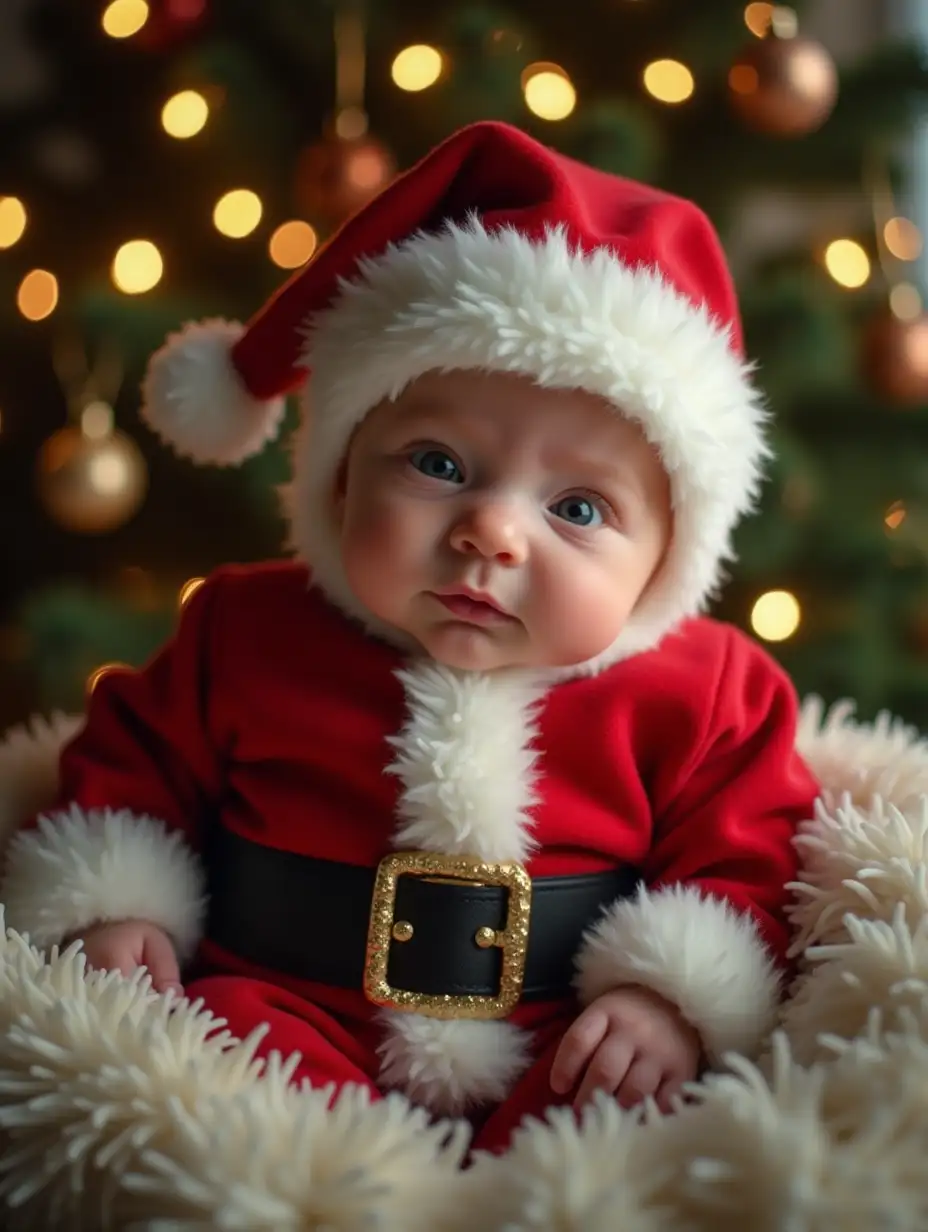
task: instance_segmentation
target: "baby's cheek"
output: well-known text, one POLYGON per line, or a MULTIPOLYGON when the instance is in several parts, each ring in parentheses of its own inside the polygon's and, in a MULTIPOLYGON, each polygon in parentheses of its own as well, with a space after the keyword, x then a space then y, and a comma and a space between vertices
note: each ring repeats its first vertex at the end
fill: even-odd
POLYGON ((578 663, 593 658, 609 648, 620 634, 630 614, 633 605, 623 586, 607 573, 577 571, 572 578, 563 580, 558 587, 559 601, 548 608, 552 635, 560 644, 565 662, 578 663))

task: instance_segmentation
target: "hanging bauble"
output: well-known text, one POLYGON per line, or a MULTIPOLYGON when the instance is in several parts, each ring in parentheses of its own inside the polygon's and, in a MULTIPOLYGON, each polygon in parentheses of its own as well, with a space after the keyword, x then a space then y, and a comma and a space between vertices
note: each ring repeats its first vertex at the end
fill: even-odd
POLYGON ((832 57, 819 42, 797 35, 795 17, 791 10, 776 8, 768 35, 747 45, 731 67, 728 77, 729 96, 734 109, 747 128, 770 136, 797 137, 821 128, 831 113, 838 96, 838 74, 832 57))
POLYGON ((295 196, 300 210, 311 220, 330 230, 339 226, 349 217, 367 204, 390 183, 396 171, 396 164, 390 151, 380 142, 366 133, 351 138, 338 136, 335 132, 326 135, 305 150, 299 158, 296 173, 295 196))
POLYGON ((132 439, 118 430, 93 430, 102 418, 92 419, 93 405, 85 410, 83 422, 88 426, 69 425, 55 432, 42 446, 37 461, 36 479, 39 496, 49 515, 63 528, 74 533, 95 535, 113 531, 128 521, 143 504, 148 484, 147 469, 141 451, 132 439))
POLYGON ((862 357, 864 377, 873 393, 900 407, 928 406, 928 314, 922 312, 904 319, 887 309, 872 318, 864 332, 862 357))

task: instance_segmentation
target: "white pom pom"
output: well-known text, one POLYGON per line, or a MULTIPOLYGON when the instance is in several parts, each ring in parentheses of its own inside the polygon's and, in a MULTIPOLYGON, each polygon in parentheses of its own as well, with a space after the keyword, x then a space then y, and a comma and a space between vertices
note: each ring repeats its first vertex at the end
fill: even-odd
POLYGON ((231 348, 244 332, 240 323, 216 319, 187 325, 179 332, 169 336, 164 346, 151 359, 143 387, 142 416, 156 434, 179 453, 203 464, 236 465, 261 450, 277 433, 286 406, 283 397, 263 402, 251 396, 236 372, 230 356, 231 348))

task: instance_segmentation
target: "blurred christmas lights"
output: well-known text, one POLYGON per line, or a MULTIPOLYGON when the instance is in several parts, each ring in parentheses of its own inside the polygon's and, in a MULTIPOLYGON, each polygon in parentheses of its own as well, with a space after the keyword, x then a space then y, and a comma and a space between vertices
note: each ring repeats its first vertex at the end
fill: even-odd
POLYGON ((439 80, 443 67, 442 55, 436 48, 423 44, 418 44, 407 47, 398 53, 391 66, 391 75, 394 82, 400 89, 410 92, 418 92, 431 86, 439 80))
POLYGON ((775 6, 771 3, 761 2, 748 3, 744 11, 743 17, 745 25, 752 34, 759 38, 765 37, 769 31, 775 6))
POLYGON ((269 242, 269 255, 276 265, 284 269, 294 269, 306 263, 314 253, 317 243, 317 237, 313 228, 307 223, 301 220, 292 220, 279 225, 271 236, 269 242))
POLYGON ((177 139, 188 139, 201 131, 206 124, 209 114, 209 108, 206 98, 196 90, 186 90, 173 95, 164 105, 161 115, 162 126, 169 135, 177 139))
POLYGON ((648 64, 643 73, 643 83, 647 92, 658 101, 670 104, 677 104, 687 100, 693 93, 695 85, 693 75, 685 65, 678 61, 670 59, 662 59, 648 64))
POLYGON ((870 259, 861 244, 854 240, 841 238, 830 242, 825 250, 824 259, 826 269, 835 282, 848 289, 856 289, 865 285, 870 277, 871 269, 870 259))
POLYGON ((124 39, 132 36, 142 29, 149 17, 149 6, 145 0, 112 0, 103 13, 101 19, 102 28, 109 37, 116 39, 124 39))
POLYGON ((19 199, 13 196, 0 197, 0 249, 6 249, 15 244, 22 236, 26 227, 27 217, 24 205, 19 199))
POLYGON ((216 228, 220 233, 230 238, 243 238, 252 233, 259 225, 263 212, 262 202, 256 193, 246 189, 236 189, 228 192, 221 197, 214 208, 213 221, 216 228))
POLYGON ((546 62, 530 64, 521 74, 521 82, 526 105, 531 112, 540 118, 550 121, 558 121, 567 118, 574 110, 577 100, 576 91, 568 75, 559 65, 546 62))
POLYGON ((18 288, 16 300, 19 311, 29 321, 40 321, 51 315, 57 305, 59 296, 58 281, 51 272, 41 269, 34 269, 23 278, 18 288))
POLYGON ((904 503, 901 501, 896 501, 889 508, 884 516, 884 524, 888 532, 893 532, 897 530, 906 519, 907 513, 904 503))
POLYGON ((798 600, 791 592, 783 590, 773 590, 765 593, 758 597, 751 611, 750 620, 752 629, 762 639, 771 642, 777 642, 789 639, 798 629, 801 618, 801 610, 798 600))
POLYGON ((112 279, 116 288, 127 294, 140 294, 152 289, 161 279, 163 272, 163 261, 158 248, 149 240, 134 240, 123 244, 117 252, 112 265, 112 279))
POLYGON ((893 286, 889 293, 889 304, 891 313, 900 321, 913 321, 920 316, 923 306, 922 296, 917 287, 910 283, 900 282, 893 286))
POLYGON ((917 226, 907 218, 901 217, 893 217, 888 220, 883 229, 883 239, 888 252, 898 260, 907 261, 915 261, 922 251, 923 243, 921 234, 917 226))

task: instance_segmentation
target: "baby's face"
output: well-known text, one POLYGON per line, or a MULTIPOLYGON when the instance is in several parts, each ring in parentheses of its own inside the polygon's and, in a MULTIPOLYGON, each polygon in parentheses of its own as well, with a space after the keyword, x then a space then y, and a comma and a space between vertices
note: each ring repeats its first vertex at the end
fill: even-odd
POLYGON ((669 482, 657 456, 638 428, 589 392, 543 389, 523 377, 470 371, 423 375, 394 401, 382 403, 370 413, 353 439, 335 500, 344 568, 355 595, 374 616, 413 637, 436 661, 460 669, 486 671, 519 666, 557 667, 579 664, 607 649, 617 637, 662 561, 672 533, 669 482))

